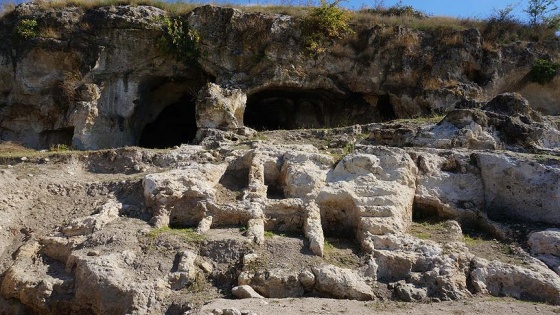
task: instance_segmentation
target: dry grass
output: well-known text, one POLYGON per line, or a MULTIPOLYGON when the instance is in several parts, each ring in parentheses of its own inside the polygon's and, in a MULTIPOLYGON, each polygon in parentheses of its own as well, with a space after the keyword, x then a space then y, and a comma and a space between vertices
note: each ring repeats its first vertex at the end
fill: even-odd
MULTIPOLYGON (((51 9, 76 6, 85 9, 89 9, 107 6, 128 5, 136 6, 147 5, 157 7, 168 12, 172 15, 181 15, 189 12, 196 7, 203 5, 203 3, 172 2, 168 2, 160 0, 48 0, 38 0, 34 2, 42 9, 51 9)), ((13 3, 4 3, 0 12, 0 16, 8 13, 14 10, 16 5, 13 3)))
POLYGON ((470 19, 461 19, 450 17, 437 16, 425 18, 421 18, 412 16, 389 16, 367 10, 361 10, 357 11, 353 11, 351 17, 351 23, 357 25, 368 27, 375 25, 396 26, 403 26, 408 28, 426 31, 438 29, 463 30, 471 28, 479 28, 486 23, 480 20, 470 19))
POLYGON ((0 8, 0 18, 4 16, 6 14, 13 11, 15 9, 16 5, 14 2, 3 2, 0 8))
POLYGON ((38 151, 33 149, 28 148, 18 143, 9 141, 3 141, 5 142, 0 142, 0 157, 7 158, 27 156, 31 155, 35 155, 39 152, 38 151))
POLYGON ((245 6, 234 5, 229 6, 248 13, 257 13, 276 14, 287 15, 295 17, 302 18, 308 15, 312 8, 303 6, 289 6, 267 5, 245 6))
POLYGON ((457 33, 456 31, 456 33, 445 36, 442 38, 441 42, 444 46, 459 47, 463 45, 463 39, 461 35, 461 33, 457 33))
MULTIPOLYGON (((554 30, 541 26, 533 27, 514 21, 498 21, 494 19, 485 20, 469 18, 457 18, 441 16, 424 17, 415 15, 393 15, 387 14, 387 10, 377 10, 367 9, 350 11, 350 24, 354 30, 358 32, 376 25, 393 26, 400 26, 421 31, 435 32, 439 35, 445 35, 452 31, 456 32, 474 28, 479 30, 487 42, 495 42, 499 44, 507 44, 519 41, 528 41, 537 42, 554 38, 554 30)), ((44 9, 72 6, 77 6, 87 9, 95 8, 104 6, 131 5, 135 6, 146 5, 157 7, 168 12, 172 15, 180 15, 188 13, 197 7, 208 3, 182 2, 168 2, 160 0, 36 0, 37 4, 44 9)), ((314 5, 318 5, 318 1, 304 0, 272 0, 261 2, 257 1, 256 5, 245 6, 219 1, 209 3, 227 7, 233 7, 249 13, 257 12, 269 14, 282 14, 300 18, 308 16, 314 5)), ((14 10, 15 6, 14 2, 4 2, 0 11, 0 17, 14 10)), ((457 45, 462 41, 459 33, 445 39, 446 44, 457 45)))
POLYGON ((422 85, 425 90, 437 90, 442 87, 442 83, 439 78, 433 77, 427 77, 429 78, 424 78, 422 82, 422 85))
POLYGON ((59 30, 56 29, 51 27, 50 27, 41 28, 41 29, 39 33, 40 35, 38 36, 45 38, 61 39, 62 37, 62 35, 59 30))

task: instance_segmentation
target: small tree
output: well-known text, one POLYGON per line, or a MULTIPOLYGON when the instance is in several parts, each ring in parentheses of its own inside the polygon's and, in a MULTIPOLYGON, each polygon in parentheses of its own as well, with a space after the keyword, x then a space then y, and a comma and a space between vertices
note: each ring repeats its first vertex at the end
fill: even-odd
POLYGON ((527 8, 523 11, 529 15, 529 21, 530 25, 535 26, 539 25, 546 21, 549 14, 553 13, 559 9, 555 4, 555 0, 529 0, 527 8))
POLYGON ((513 14, 514 9, 519 5, 519 2, 515 4, 508 4, 505 8, 501 9, 498 9, 494 8, 494 13, 491 19, 496 22, 500 23, 504 23, 508 22, 515 21, 513 14))

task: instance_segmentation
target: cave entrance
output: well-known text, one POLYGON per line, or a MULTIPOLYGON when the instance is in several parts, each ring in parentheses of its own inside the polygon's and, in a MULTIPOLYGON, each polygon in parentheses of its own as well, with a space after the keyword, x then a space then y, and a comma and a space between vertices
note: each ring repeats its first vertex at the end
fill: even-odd
POLYGON ((361 123, 366 123, 378 120, 378 113, 360 95, 349 93, 343 93, 320 89, 278 88, 269 88, 250 94, 248 97, 244 117, 244 125, 260 131, 267 130, 311 128, 323 128, 345 126, 361 123))
POLYGON ((63 128, 52 130, 48 130, 42 131, 39 135, 39 147, 43 149, 47 149, 56 148, 63 146, 68 148, 72 146, 72 140, 74 133, 74 127, 66 127, 68 128, 63 128))
POLYGON ((164 108, 154 121, 147 124, 142 131, 139 141, 139 146, 149 148, 168 148, 178 145, 191 143, 196 135, 197 129, 195 115, 195 103, 191 96, 187 95, 178 102, 171 104, 164 108))
POLYGON ((140 87, 140 96, 138 109, 134 116, 134 127, 136 134, 137 144, 142 147, 151 148, 167 148, 190 143, 194 140, 197 131, 196 120, 196 95, 206 80, 202 73, 191 73, 188 77, 155 77, 145 80, 140 87))
POLYGON ((387 121, 395 119, 397 119, 397 116, 391 103, 390 99, 390 95, 386 94, 385 95, 381 95, 378 97, 377 106, 382 121, 387 121))

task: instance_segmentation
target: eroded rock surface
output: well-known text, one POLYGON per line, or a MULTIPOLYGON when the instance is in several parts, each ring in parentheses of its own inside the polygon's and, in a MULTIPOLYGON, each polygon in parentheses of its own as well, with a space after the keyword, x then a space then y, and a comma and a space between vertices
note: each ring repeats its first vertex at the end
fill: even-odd
MULTIPOLYGON (((75 314, 181 314, 195 311, 211 298, 282 298, 305 297, 372 300, 434 301, 467 299, 478 293, 560 304, 559 204, 560 190, 560 134, 554 120, 535 112, 520 94, 508 93, 493 97, 511 71, 508 56, 495 60, 485 52, 481 34, 474 29, 455 33, 465 47, 440 47, 455 58, 429 61, 435 80, 456 82, 428 91, 402 88, 403 70, 424 62, 427 54, 412 54, 427 45, 427 33, 400 28, 373 27, 357 35, 363 44, 341 44, 340 50, 317 55, 313 63, 303 57, 298 19, 282 15, 247 14, 235 9, 205 6, 188 13, 184 19, 200 33, 202 53, 196 64, 186 65, 161 54, 152 43, 161 35, 162 10, 144 6, 42 9, 35 4, 24 4, 0 21, 0 35, 24 17, 41 17, 47 24, 63 28, 60 39, 30 38, 12 57, 8 40, 0 46, 0 137, 36 147, 71 144, 78 148, 103 148, 137 144, 149 147, 174 147, 163 151, 134 148, 69 153, 35 152, 0 158, 0 313, 75 314), (411 57, 392 67, 376 50, 391 54, 399 39, 407 38, 411 57), (436 123, 382 120, 441 111, 447 115, 436 123), (335 129, 256 131, 245 125, 260 129, 354 125, 335 129), (70 99, 54 99, 68 89, 75 91, 70 99), (502 72, 481 65, 504 64, 502 72), (362 66, 365 54, 372 59, 362 66)), ((227 314, 249 313, 233 308, 220 308, 214 313, 227 314)), ((536 57, 528 46, 526 58, 536 57)))

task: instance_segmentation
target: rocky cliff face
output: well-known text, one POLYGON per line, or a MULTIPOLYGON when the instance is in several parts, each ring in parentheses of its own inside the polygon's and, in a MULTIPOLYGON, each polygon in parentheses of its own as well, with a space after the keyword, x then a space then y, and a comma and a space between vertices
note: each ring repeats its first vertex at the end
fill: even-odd
MULTIPOLYGON (((107 314, 180 314, 188 311, 207 314, 200 305, 214 297, 260 298, 286 298, 315 297, 362 300, 432 301, 469 299, 474 295, 510 296, 520 299, 560 304, 558 231, 559 161, 560 132, 544 117, 530 109, 526 101, 517 94, 501 94, 481 108, 454 110, 437 124, 416 122, 378 123, 335 129, 315 129, 241 134, 209 128, 199 146, 185 145, 173 150, 154 151, 137 148, 80 153, 7 159, 0 168, 2 217, 0 250, 2 265, 0 311, 15 314, 107 314)), ((224 115, 202 115, 214 122, 223 121, 224 115)), ((223 95, 237 99, 235 92, 223 95)))
POLYGON ((486 42, 477 30, 455 31, 423 31, 376 25, 360 25, 355 35, 332 42, 326 52, 311 54, 304 47, 301 20, 289 16, 242 12, 236 9, 207 6, 196 8, 185 16, 185 20, 200 35, 200 57, 192 64, 179 63, 169 54, 163 53, 157 44, 162 35, 160 27, 165 11, 147 6, 123 6, 86 9, 71 7, 44 10, 33 4, 24 4, 1 19, 0 78, 0 138, 43 149, 58 144, 70 144, 77 148, 91 149, 138 145, 150 147, 164 147, 192 141, 198 129, 214 127, 205 120, 197 120, 195 112, 202 109, 196 98, 207 83, 214 83, 223 89, 235 89, 246 98, 245 107, 235 114, 237 121, 221 128, 233 128, 245 125, 259 129, 290 129, 306 127, 332 127, 441 113, 454 108, 471 107, 504 91, 521 91, 533 106, 547 114, 559 114, 555 82, 543 87, 525 79, 533 60, 554 53, 556 42, 540 45, 521 43, 498 47, 486 42), (16 34, 22 20, 39 20, 36 36, 24 38, 16 34))
POLYGON ((0 76, 0 137, 40 148, 60 144, 91 149, 134 145, 177 148, 165 150, 129 148, 60 154, 33 151, 32 155, 1 156, 0 164, 0 314, 178 314, 189 313, 242 314, 238 309, 205 309, 203 304, 213 298, 328 298, 373 301, 434 301, 468 299, 476 295, 506 296, 560 305, 559 199, 560 195, 560 135, 557 118, 540 115, 520 93, 492 94, 512 86, 522 92, 554 88, 523 83, 517 75, 528 71, 524 64, 544 52, 534 46, 514 46, 490 49, 476 30, 439 35, 400 28, 370 27, 311 58, 303 46, 297 18, 243 13, 238 10, 208 6, 195 9, 185 17, 200 36, 200 56, 194 65, 178 62, 155 45, 162 34, 158 24, 165 12, 151 7, 129 7, 42 9, 27 3, 0 20, 1 51, 0 76), (22 19, 34 17, 41 21, 42 36, 26 39, 14 37, 14 29, 22 19), (439 120, 385 120, 446 111, 439 120), (347 127, 311 129, 302 128, 340 126, 347 127), (260 132, 253 129, 278 129, 260 132))

